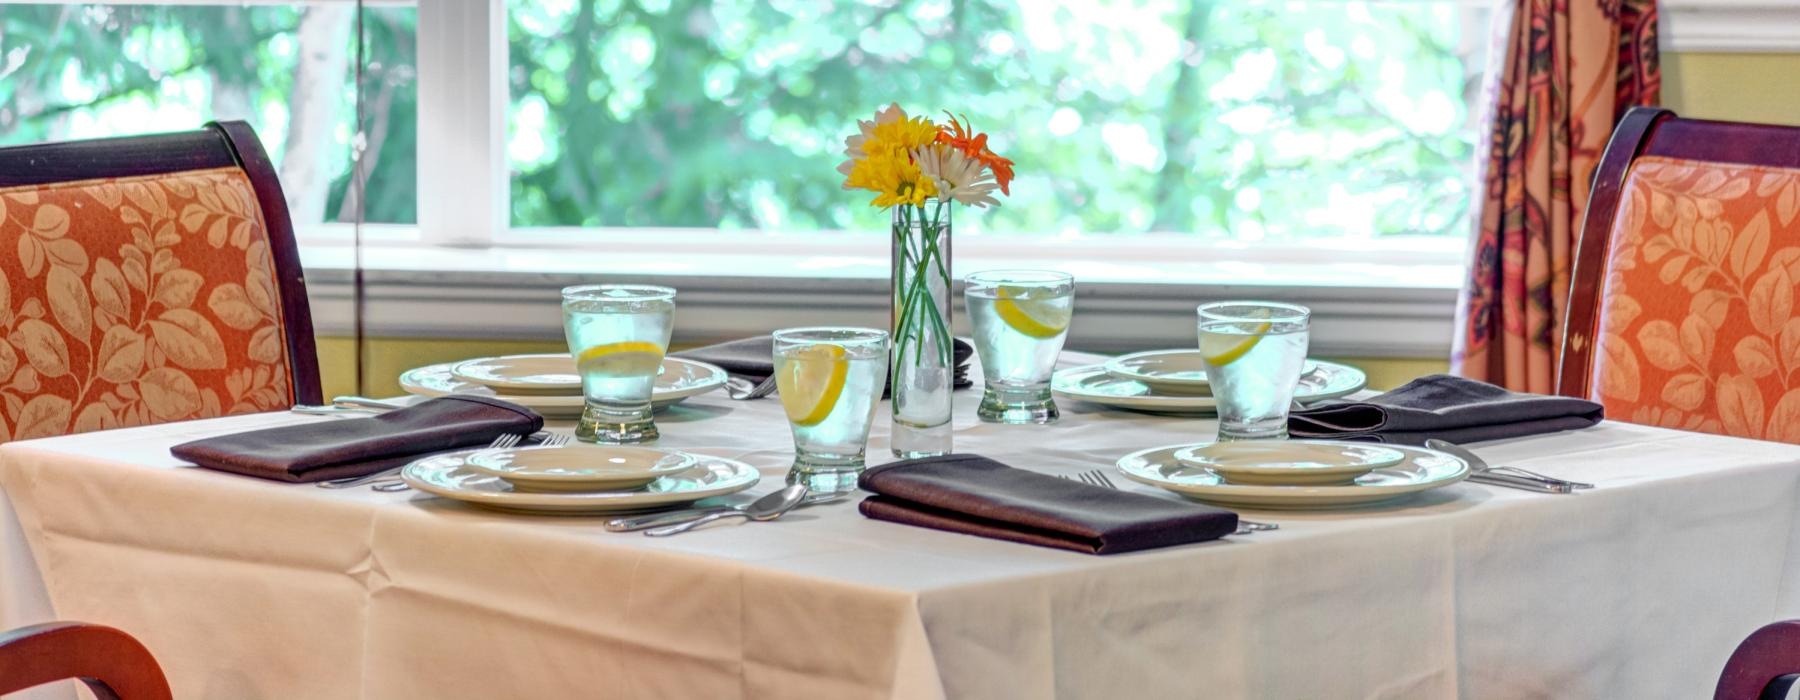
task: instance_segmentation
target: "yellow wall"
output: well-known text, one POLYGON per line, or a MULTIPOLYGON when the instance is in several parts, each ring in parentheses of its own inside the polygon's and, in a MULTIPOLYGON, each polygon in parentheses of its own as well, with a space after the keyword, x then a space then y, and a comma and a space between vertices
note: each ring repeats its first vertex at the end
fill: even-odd
POLYGON ((561 341, 463 340, 401 338, 372 338, 367 341, 368 360, 365 370, 364 391, 354 391, 354 343, 352 339, 341 337, 319 337, 317 341, 325 398, 346 394, 358 394, 380 397, 400 394, 397 376, 408 369, 425 365, 492 355, 561 352, 567 352, 567 346, 561 341))
MULTIPOLYGON (((1668 53, 1663 56, 1664 104, 1687 117, 1775 123, 1800 124, 1800 67, 1800 54, 1738 54, 1668 53)), ((487 355, 536 352, 563 352, 560 342, 414 339, 381 338, 372 340, 364 394, 380 396, 399 392, 394 379, 403 370, 421 365, 487 355)), ((1368 371, 1373 389, 1389 389, 1420 375, 1446 371, 1447 359, 1341 358, 1368 371)), ((327 396, 353 393, 353 344, 346 338, 320 338, 319 348, 327 396)))
MULTIPOLYGON (((383 397, 401 394, 396 378, 403 371, 418 366, 491 355, 557 352, 566 352, 566 347, 558 341, 507 341, 376 338, 368 341, 369 361, 365 371, 364 391, 354 391, 354 345, 350 338, 320 337, 318 343, 325 397, 349 394, 383 397)), ((1369 374, 1371 389, 1390 389, 1420 375, 1444 371, 1447 364, 1443 360, 1380 358, 1335 358, 1334 360, 1364 369, 1369 374)))
POLYGON ((1784 124, 1800 124, 1800 79, 1800 54, 1748 54, 1672 53, 1664 55, 1663 63, 1663 104, 1685 117, 1784 124))

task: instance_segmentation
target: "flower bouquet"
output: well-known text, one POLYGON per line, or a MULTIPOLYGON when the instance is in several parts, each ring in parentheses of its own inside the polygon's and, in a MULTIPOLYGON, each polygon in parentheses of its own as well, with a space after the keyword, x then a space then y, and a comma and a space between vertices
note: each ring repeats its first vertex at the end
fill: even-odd
POLYGON ((952 358, 950 257, 953 204, 959 203, 976 207, 999 206, 993 192, 1008 195, 1014 164, 989 149, 986 134, 974 132, 965 120, 950 116, 943 125, 922 117, 909 117, 896 103, 878 112, 873 120, 859 121, 859 133, 846 137, 845 161, 838 169, 845 177, 844 188, 875 191, 871 205, 892 210, 892 355, 889 374, 894 422, 891 444, 895 455, 909 458, 950 452, 951 386, 955 366, 952 358))

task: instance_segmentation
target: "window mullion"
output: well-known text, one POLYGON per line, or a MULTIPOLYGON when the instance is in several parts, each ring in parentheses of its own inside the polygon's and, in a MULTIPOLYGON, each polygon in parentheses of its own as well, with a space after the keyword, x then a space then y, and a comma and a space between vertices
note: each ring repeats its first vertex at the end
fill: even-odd
POLYGON ((509 203, 509 177, 504 145, 508 93, 505 77, 507 62, 504 0, 428 0, 418 5, 418 216, 421 240, 434 245, 488 246, 507 223, 509 203))

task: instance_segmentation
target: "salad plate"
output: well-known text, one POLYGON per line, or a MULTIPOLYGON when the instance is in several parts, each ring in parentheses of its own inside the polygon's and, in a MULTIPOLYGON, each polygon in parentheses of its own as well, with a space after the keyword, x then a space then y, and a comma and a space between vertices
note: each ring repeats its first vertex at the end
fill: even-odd
MULTIPOLYGON (((1216 402, 1211 395, 1171 395, 1158 393, 1143 383, 1110 375, 1103 365, 1088 365, 1059 371, 1052 377, 1052 391, 1060 398, 1089 402, 1116 408, 1162 414, 1183 415, 1209 415, 1216 412, 1216 402)), ((1360 370, 1350 366, 1321 360, 1311 362, 1317 366, 1300 383, 1295 398, 1304 404, 1345 396, 1363 389, 1367 383, 1367 375, 1360 370)))
POLYGON ((1127 478, 1164 489, 1197 500, 1228 506, 1265 509, 1323 509, 1361 506, 1385 502, 1457 483, 1470 475, 1470 464, 1448 453, 1410 446, 1390 446, 1406 455, 1404 461, 1391 466, 1375 469, 1347 484, 1305 486, 1240 484, 1227 481, 1216 472, 1184 464, 1174 455, 1192 445, 1173 445, 1134 452, 1118 460, 1117 466, 1127 478))
POLYGON ((684 505, 706 498, 730 494, 753 487, 761 477, 758 469, 737 460, 696 455, 696 461, 685 469, 660 476, 640 489, 584 492, 537 492, 518 489, 502 478, 469 467, 468 458, 485 450, 472 450, 423 458, 408 464, 401 471, 401 479, 415 490, 444 498, 505 511, 559 514, 594 514, 636 511, 684 505))

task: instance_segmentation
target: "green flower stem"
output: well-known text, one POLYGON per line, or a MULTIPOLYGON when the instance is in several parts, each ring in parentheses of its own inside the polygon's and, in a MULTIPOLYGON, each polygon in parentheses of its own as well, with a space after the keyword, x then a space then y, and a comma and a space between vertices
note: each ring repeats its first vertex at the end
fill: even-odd
POLYGON ((933 333, 933 348, 942 365, 949 366, 952 348, 947 319, 938 309, 932 287, 933 273, 945 286, 945 294, 949 289, 949 271, 941 240, 948 203, 941 200, 928 216, 925 206, 900 205, 894 233, 900 258, 899 268, 907 279, 895 280, 899 307, 894 330, 896 354, 893 380, 896 387, 900 385, 900 369, 905 366, 917 367, 924 358, 925 334, 933 333), (918 229, 918 240, 912 240, 915 224, 918 229))

